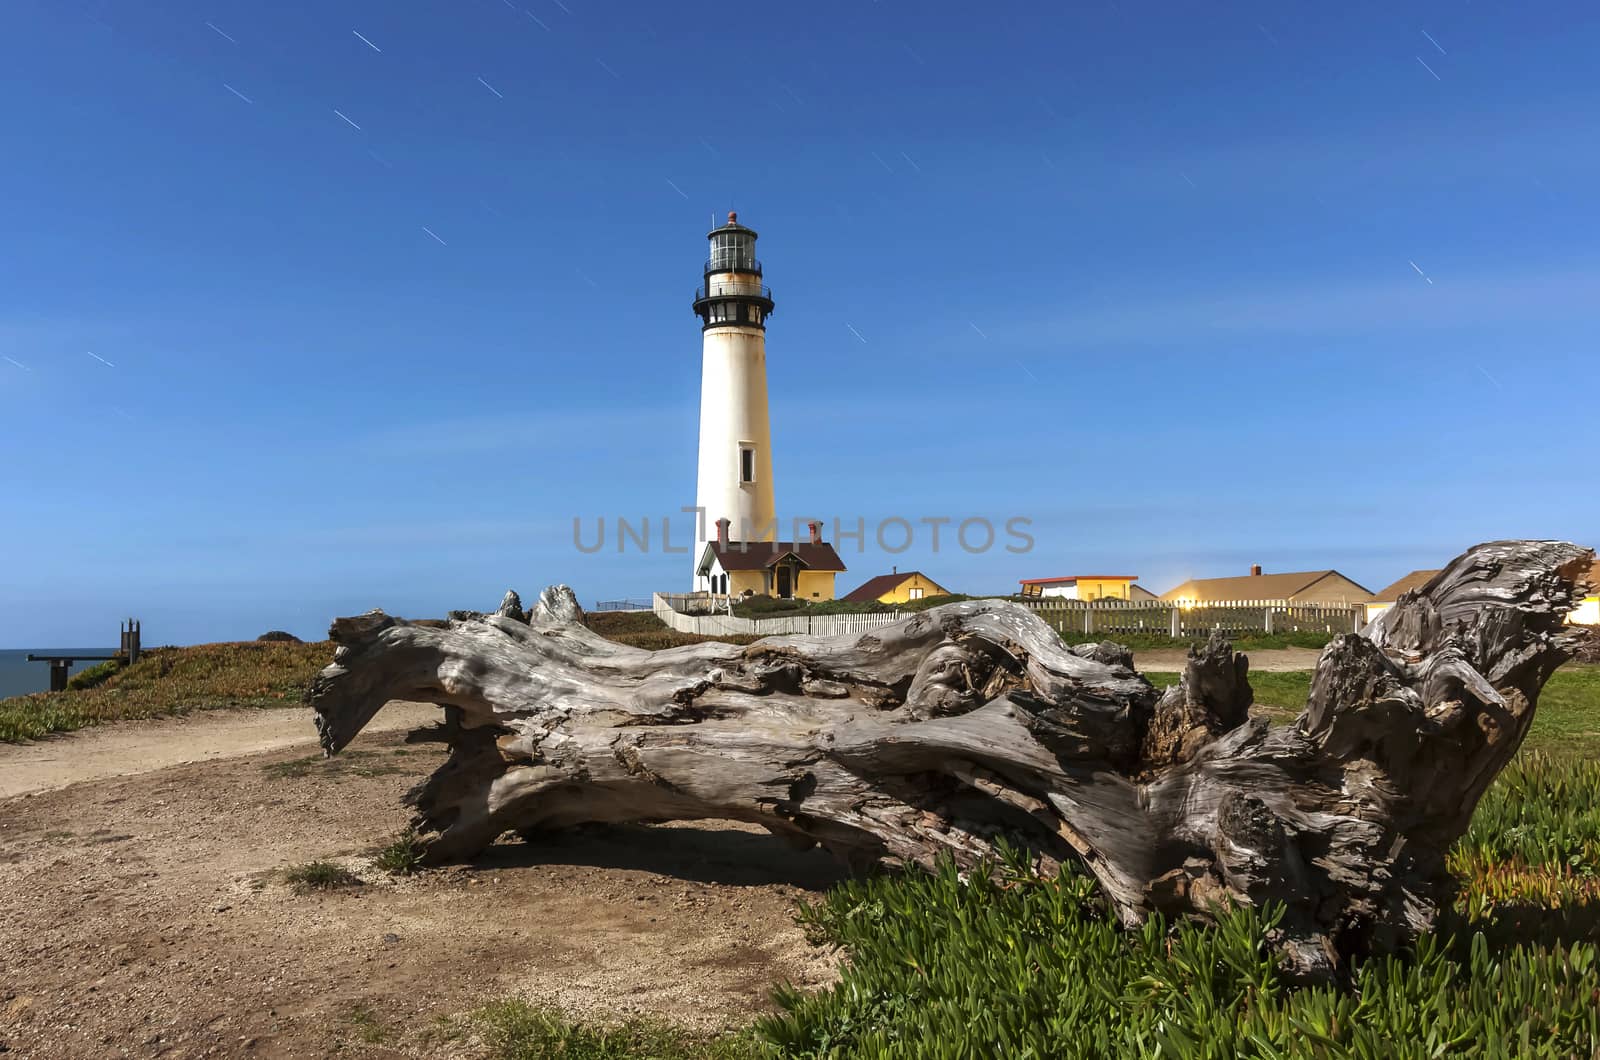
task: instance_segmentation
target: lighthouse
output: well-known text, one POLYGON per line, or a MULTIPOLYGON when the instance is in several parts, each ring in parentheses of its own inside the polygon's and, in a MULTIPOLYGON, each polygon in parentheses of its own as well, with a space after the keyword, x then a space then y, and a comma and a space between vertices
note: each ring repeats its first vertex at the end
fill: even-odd
MULTIPOLYGON (((697 487, 696 498, 706 536, 721 542, 771 542, 777 535, 767 390, 765 328, 775 306, 755 252, 757 232, 738 223, 737 214, 730 211, 725 224, 709 232, 710 254, 692 308, 702 321, 702 364, 697 487)), ((696 588, 708 588, 699 572, 697 556, 696 588)))

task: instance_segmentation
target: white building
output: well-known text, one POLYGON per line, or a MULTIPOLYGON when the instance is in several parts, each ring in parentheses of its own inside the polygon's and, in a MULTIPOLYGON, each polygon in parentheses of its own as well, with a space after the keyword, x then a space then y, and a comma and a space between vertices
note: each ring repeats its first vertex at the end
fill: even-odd
POLYGON ((762 266, 755 256, 756 231, 737 223, 737 215, 730 211, 727 223, 709 233, 711 251, 693 307, 704 323, 696 505, 702 510, 694 550, 696 591, 711 588, 698 567, 707 538, 722 519, 728 520, 730 538, 737 542, 772 541, 777 535, 765 359, 765 325, 774 308, 770 290, 762 282, 762 266))

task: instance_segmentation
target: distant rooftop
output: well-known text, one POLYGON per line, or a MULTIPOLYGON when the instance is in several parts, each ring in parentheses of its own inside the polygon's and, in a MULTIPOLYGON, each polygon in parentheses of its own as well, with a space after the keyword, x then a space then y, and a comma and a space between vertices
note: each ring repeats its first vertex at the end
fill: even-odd
POLYGON ((1102 580, 1107 581, 1137 581, 1137 575, 1120 575, 1092 574, 1090 575, 1081 575, 1025 579, 1021 579, 1019 584, 1026 585, 1065 584, 1080 581, 1102 580))

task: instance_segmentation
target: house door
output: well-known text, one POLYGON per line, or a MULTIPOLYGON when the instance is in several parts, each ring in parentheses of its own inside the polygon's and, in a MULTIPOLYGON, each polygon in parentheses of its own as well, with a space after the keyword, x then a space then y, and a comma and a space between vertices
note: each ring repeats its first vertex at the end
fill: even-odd
POLYGON ((780 564, 776 570, 777 597, 784 599, 790 599, 793 595, 793 569, 787 564, 780 564))

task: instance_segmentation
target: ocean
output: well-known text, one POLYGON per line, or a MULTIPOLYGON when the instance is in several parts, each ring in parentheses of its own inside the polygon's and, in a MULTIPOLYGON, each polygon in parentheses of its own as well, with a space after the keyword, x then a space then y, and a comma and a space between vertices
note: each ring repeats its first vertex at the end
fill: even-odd
MULTIPOLYGON (((26 658, 29 653, 42 654, 72 654, 80 652, 87 655, 105 655, 115 651, 115 644, 96 648, 62 648, 0 649, 0 699, 35 692, 47 691, 49 687, 50 664, 43 662, 29 662, 26 658)), ((96 663, 94 661, 74 663, 70 673, 76 673, 96 663)))

